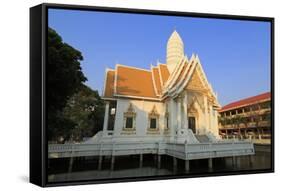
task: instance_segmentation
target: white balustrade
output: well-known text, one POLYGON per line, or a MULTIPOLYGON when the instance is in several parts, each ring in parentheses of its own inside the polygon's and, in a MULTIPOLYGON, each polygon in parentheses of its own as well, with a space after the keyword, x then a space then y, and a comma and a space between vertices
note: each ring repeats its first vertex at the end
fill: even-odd
POLYGON ((254 148, 252 143, 244 141, 231 142, 227 141, 228 142, 207 143, 185 144, 158 142, 116 142, 97 143, 85 144, 50 144, 48 147, 49 158, 59 158, 73 156, 88 156, 111 155, 119 155, 142 154, 165 154, 182 159, 188 160, 191 159, 212 158, 217 157, 235 156, 242 155, 249 155, 254 154, 254 148))

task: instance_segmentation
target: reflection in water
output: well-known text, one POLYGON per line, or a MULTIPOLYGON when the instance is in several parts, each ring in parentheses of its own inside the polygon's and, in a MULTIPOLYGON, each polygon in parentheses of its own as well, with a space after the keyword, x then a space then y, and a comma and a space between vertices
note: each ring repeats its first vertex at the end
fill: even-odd
POLYGON ((64 181, 85 180, 99 179, 114 178, 136 177, 149 176, 166 175, 170 175, 173 173, 172 172, 166 169, 159 169, 151 167, 144 167, 142 168, 131 169, 117 170, 112 171, 110 170, 99 170, 101 171, 95 170, 78 172, 66 173, 59 174, 53 175, 49 175, 49 178, 48 176, 50 182, 64 181))
POLYGON ((271 156, 270 149, 268 146, 268 151, 264 151, 262 152, 256 151, 256 153, 252 158, 252 164, 250 161, 250 156, 245 156, 237 157, 234 165, 232 157, 226 158, 219 158, 213 159, 213 169, 208 169, 208 160, 196 160, 190 161, 190 169, 189 173, 184 172, 184 160, 178 160, 177 169, 173 169, 173 161, 172 157, 166 156, 162 156, 161 161, 161 168, 157 168, 157 158, 153 155, 144 155, 143 162, 143 166, 139 168, 139 156, 132 156, 116 157, 116 161, 114 170, 110 170, 110 157, 105 157, 101 170, 97 170, 98 163, 97 157, 79 158, 75 158, 72 170, 69 174, 68 169, 69 159, 52 159, 49 163, 48 173, 49 171, 48 180, 50 182, 75 181, 84 180, 93 180, 113 178, 122 178, 141 177, 156 176, 184 174, 202 174, 210 172, 225 172, 249 170, 254 170, 271 169, 271 156))

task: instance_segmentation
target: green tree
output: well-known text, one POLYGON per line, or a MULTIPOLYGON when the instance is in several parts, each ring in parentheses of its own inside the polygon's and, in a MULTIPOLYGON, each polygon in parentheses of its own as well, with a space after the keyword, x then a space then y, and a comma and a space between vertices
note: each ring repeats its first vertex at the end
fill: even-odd
POLYGON ((75 126, 71 131, 72 139, 76 141, 81 141, 83 137, 88 137, 92 136, 97 132, 102 129, 103 122, 104 108, 104 102, 100 97, 97 91, 94 91, 85 85, 83 85, 76 94, 73 95, 68 101, 63 113, 65 117, 76 123, 75 126))
POLYGON ((69 98, 78 91, 82 84, 87 80, 83 73, 79 62, 83 60, 82 53, 75 49, 63 41, 61 37, 57 34, 55 30, 48 28, 48 48, 47 71, 47 110, 48 132, 48 140, 55 140, 62 136, 66 138, 70 136, 68 129, 74 128, 75 122, 72 121, 64 116, 62 112, 69 98))

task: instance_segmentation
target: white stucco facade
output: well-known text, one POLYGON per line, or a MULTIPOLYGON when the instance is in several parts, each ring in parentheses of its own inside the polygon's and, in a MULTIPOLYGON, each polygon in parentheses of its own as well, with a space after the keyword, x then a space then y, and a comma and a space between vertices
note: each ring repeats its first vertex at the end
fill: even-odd
MULTIPOLYGON (((204 100, 204 96, 186 92, 185 96, 182 98, 164 100, 164 102, 127 99, 122 98, 116 100, 117 104, 115 109, 116 111, 114 125, 114 129, 109 131, 105 125, 104 134, 105 137, 111 137, 115 139, 122 139, 126 140, 131 139, 137 140, 138 138, 143 140, 147 138, 152 138, 156 140, 166 140, 180 142, 189 141, 186 139, 182 139, 181 132, 188 133, 188 128, 189 130, 188 123, 189 117, 195 117, 195 130, 194 134, 202 135, 206 135, 207 133, 211 133, 218 138, 218 134, 217 111, 210 106, 208 107, 204 100), (133 120, 133 129, 125 129, 126 119, 124 115, 131 106, 136 117, 133 120), (154 108, 160 116, 156 119, 157 128, 152 130, 149 127, 150 120, 149 115, 154 108), (189 106, 188 102, 193 104, 191 110, 188 111, 189 106), (181 140, 178 138, 181 137, 181 140)), ((108 119, 108 115, 105 115, 105 123, 108 119)))

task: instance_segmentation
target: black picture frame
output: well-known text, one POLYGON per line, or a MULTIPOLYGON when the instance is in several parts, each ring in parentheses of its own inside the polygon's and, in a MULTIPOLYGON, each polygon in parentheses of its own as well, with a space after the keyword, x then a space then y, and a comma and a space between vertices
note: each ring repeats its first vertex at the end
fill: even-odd
POLYGON ((244 16, 236 15, 214 14, 183 12, 172 11, 133 9, 110 7, 104 7, 77 5, 53 4, 40 4, 40 5, 30 8, 30 182, 39 186, 46 187, 54 186, 75 185, 105 183, 139 181, 165 179, 186 178, 195 177, 218 176, 245 174, 268 173, 274 172, 274 90, 274 18, 268 17, 244 16), (47 41, 48 19, 48 9, 51 8, 69 10, 81 10, 106 12, 127 13, 157 15, 163 15, 187 17, 206 18, 255 21, 263 21, 270 22, 271 26, 271 93, 271 120, 272 124, 271 153, 271 168, 266 170, 255 170, 224 172, 214 172, 205 174, 187 175, 158 176, 152 177, 110 179, 77 181, 65 182, 49 183, 47 180, 47 166, 48 156, 47 152, 48 148, 46 126, 46 90, 47 60, 47 41))

